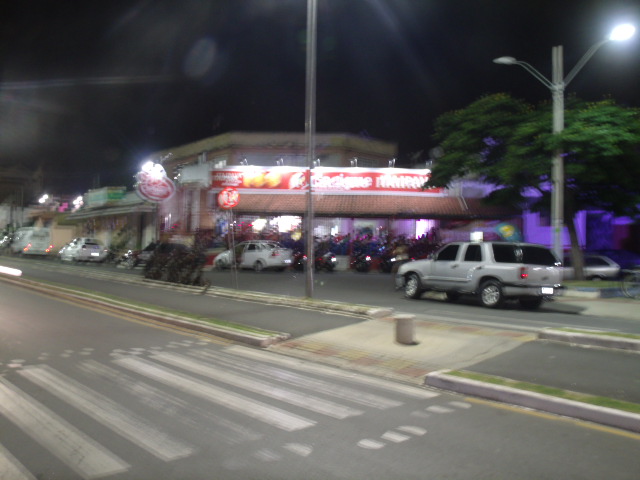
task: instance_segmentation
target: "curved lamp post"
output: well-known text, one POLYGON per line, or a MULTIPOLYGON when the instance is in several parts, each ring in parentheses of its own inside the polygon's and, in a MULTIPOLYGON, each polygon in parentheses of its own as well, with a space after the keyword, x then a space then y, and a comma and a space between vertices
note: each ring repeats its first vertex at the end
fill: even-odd
MULTIPOLYGON (((556 46, 552 48, 552 77, 550 81, 530 64, 508 56, 496 58, 492 61, 497 64, 510 65, 519 65, 550 89, 552 94, 553 116, 553 134, 561 133, 564 128, 564 93, 566 87, 596 52, 600 47, 611 41, 622 41, 631 38, 635 32, 635 26, 628 24, 623 24, 613 29, 610 35, 592 46, 583 56, 565 78, 563 78, 563 46, 556 46)), ((564 223, 564 167, 561 152, 557 150, 554 154, 552 165, 552 221, 553 249, 559 259, 563 259, 563 247, 562 234, 564 223)))

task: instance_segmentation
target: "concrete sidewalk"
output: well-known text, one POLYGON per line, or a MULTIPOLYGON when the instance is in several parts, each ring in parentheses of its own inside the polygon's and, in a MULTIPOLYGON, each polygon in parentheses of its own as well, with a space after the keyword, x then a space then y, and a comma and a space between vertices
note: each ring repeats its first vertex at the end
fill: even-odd
MULTIPOLYGON (((365 322, 286 341, 273 345, 271 349, 291 355, 320 358, 324 362, 342 366, 350 365, 361 370, 414 383, 422 383, 426 374, 434 370, 447 369, 461 369, 515 348, 522 343, 536 340, 539 335, 506 330, 447 324, 438 322, 414 320, 414 345, 407 345, 396 342, 397 327, 392 317, 386 316, 365 322)), ((567 295, 557 298, 549 308, 560 312, 599 316, 613 316, 640 321, 640 301, 623 298, 602 298, 575 296, 570 291, 567 295)))
MULTIPOLYGON (((540 331, 536 334, 468 326, 460 326, 413 319, 413 344, 398 343, 397 339, 406 340, 406 332, 401 332, 393 317, 385 317, 278 343, 268 348, 272 351, 401 381, 430 386, 604 424, 640 433, 640 413, 631 413, 613 408, 595 407, 584 402, 575 402, 552 396, 452 376, 447 373, 452 370, 463 370, 473 373, 476 365, 498 361, 502 355, 509 359, 509 380, 531 382, 530 364, 544 365, 544 352, 542 348, 517 349, 518 347, 551 341, 562 342, 565 347, 553 353, 559 357, 555 363, 553 375, 544 376, 544 386, 565 390, 568 386, 575 385, 576 370, 569 360, 572 345, 582 344, 605 348, 596 361, 614 364, 623 361, 628 368, 626 376, 615 374, 606 368, 589 368, 590 381, 597 385, 608 385, 607 397, 626 402, 640 398, 640 339, 624 339, 589 334, 540 331), (518 368, 521 362, 527 362, 526 368, 518 368), (537 350, 540 358, 534 358, 537 350)), ((588 315, 616 316, 640 321, 638 313, 640 302, 621 298, 606 299, 566 296, 559 299, 552 307, 557 310, 588 315)), ((582 394, 593 396, 599 388, 583 388, 582 394)))
POLYGON ((422 384, 427 373, 446 368, 462 368, 510 350, 525 342, 536 340, 536 335, 526 333, 467 326, 458 326, 426 321, 414 321, 415 344, 407 345, 396 342, 396 324, 392 317, 384 317, 348 326, 278 343, 271 346, 271 350, 290 355, 309 358, 345 368, 353 368, 366 373, 387 377, 406 382, 422 384))

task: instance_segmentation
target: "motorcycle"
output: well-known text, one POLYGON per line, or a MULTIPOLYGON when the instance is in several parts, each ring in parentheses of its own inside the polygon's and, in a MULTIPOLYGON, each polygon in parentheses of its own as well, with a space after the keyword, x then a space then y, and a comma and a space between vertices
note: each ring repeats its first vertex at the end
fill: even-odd
POLYGON ((142 250, 129 250, 122 254, 119 260, 119 264, 124 266, 125 268, 132 269, 138 266, 142 266, 146 265, 150 258, 152 257, 156 247, 156 243, 152 242, 142 250))
MULTIPOLYGON (((332 272, 335 270, 337 262, 335 255, 330 252, 327 252, 323 254, 316 254, 314 265, 315 271, 321 271, 332 272)), ((294 254, 293 263, 293 268, 298 271, 302 271, 306 268, 307 256, 302 252, 299 251, 294 254)))
POLYGON ((351 262, 351 268, 358 272, 365 273, 370 271, 372 263, 372 259, 370 255, 362 253, 354 256, 351 262))

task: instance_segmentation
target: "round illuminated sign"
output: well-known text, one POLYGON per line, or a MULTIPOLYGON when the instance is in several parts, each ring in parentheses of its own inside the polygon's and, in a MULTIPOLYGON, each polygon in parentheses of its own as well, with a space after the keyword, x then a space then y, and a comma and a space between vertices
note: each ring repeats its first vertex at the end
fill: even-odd
POLYGON ((138 181, 135 187, 138 194, 144 199, 155 203, 159 203, 172 197, 176 190, 175 184, 171 179, 167 177, 163 167, 159 164, 148 163, 143 168, 136 176, 138 181))
POLYGON ((237 190, 233 188, 224 188, 218 195, 218 204, 221 208, 226 209, 230 209, 238 205, 239 201, 239 194, 237 190))

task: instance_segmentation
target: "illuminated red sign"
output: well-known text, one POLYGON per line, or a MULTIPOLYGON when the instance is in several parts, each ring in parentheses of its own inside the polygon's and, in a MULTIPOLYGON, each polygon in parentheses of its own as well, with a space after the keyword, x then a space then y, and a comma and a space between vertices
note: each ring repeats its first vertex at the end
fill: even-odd
MULTIPOLYGON (((314 191, 337 192, 364 192, 368 193, 381 192, 422 192, 424 184, 428 184, 431 174, 430 170, 396 169, 369 169, 329 168, 319 167, 312 170, 312 187, 314 191)), ((281 167, 252 167, 238 166, 212 170, 211 175, 211 188, 218 189, 229 187, 240 189, 279 190, 305 190, 308 186, 308 172, 307 168, 281 167)), ((430 189, 423 192, 435 194, 441 193, 441 189, 430 189)))
POLYGON ((239 194, 236 189, 227 187, 222 190, 218 195, 218 204, 221 208, 225 209, 229 209, 234 207, 238 205, 239 201, 239 194))
POLYGON ((147 172, 139 172, 137 175, 138 182, 136 186, 137 193, 144 199, 155 203, 159 203, 172 197, 176 189, 175 185, 172 180, 165 176, 159 177, 152 175, 147 172))

